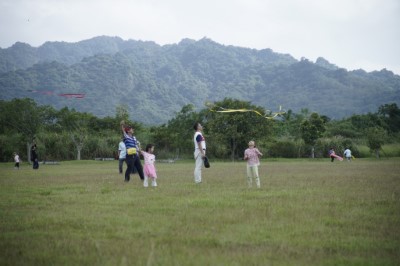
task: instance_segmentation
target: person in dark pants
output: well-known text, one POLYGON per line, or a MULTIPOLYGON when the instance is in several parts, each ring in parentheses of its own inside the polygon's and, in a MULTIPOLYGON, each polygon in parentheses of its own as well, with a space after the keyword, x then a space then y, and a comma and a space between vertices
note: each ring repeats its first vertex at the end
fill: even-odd
POLYGON ((121 121, 121 129, 123 133, 124 137, 124 141, 126 148, 126 160, 127 168, 125 172, 125 182, 129 182, 130 180, 130 175, 132 172, 135 167, 137 171, 141 180, 143 181, 144 179, 143 169, 138 152, 139 148, 138 143, 135 136, 133 135, 134 133, 134 128, 130 126, 126 125, 124 121, 121 121))
POLYGON ((31 160, 33 164, 33 169, 38 169, 39 167, 38 156, 37 152, 37 148, 36 143, 34 143, 31 148, 31 160))

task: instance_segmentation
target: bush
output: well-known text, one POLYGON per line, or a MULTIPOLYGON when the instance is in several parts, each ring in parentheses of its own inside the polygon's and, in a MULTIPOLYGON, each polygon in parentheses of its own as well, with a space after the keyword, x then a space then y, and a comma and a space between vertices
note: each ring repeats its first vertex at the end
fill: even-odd
POLYGON ((304 152, 304 144, 302 141, 298 142, 296 142, 293 140, 286 139, 288 140, 279 140, 275 142, 269 144, 268 155, 272 157, 293 158, 303 157, 305 155, 304 152))

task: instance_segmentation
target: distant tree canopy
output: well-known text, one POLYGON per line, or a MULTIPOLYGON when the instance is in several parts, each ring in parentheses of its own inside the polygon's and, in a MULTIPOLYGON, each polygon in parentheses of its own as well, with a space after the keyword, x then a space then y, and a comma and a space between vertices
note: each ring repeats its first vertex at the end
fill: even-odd
MULTIPOLYGON (((397 127, 389 126, 390 122, 397 118, 398 106, 390 104, 382 105, 377 112, 364 115, 357 115, 341 120, 331 120, 327 117, 314 112, 310 114, 308 109, 302 109, 301 113, 295 113, 290 110, 275 119, 271 120, 252 112, 220 113, 205 107, 197 112, 192 104, 183 106, 180 112, 175 113, 175 117, 160 126, 147 126, 135 121, 126 120, 127 123, 135 127, 138 139, 144 145, 148 143, 155 144, 158 158, 191 158, 194 150, 193 136, 194 132, 193 126, 196 121, 204 124, 204 134, 207 140, 208 154, 211 158, 216 158, 234 160, 241 159, 249 141, 254 140, 259 148, 266 156, 283 157, 310 157, 309 147, 312 147, 312 157, 321 157, 325 156, 328 147, 335 146, 338 152, 346 147, 351 147, 357 156, 357 143, 367 145, 378 158, 385 142, 398 142, 399 131, 397 127)), ((10 101, 0 101, 0 161, 11 161, 13 152, 19 152, 23 159, 29 160, 29 147, 34 141, 38 144, 39 160, 62 160, 91 159, 99 157, 116 157, 118 143, 121 139, 119 124, 122 118, 127 118, 126 106, 116 108, 114 116, 100 118, 88 113, 82 113, 66 107, 57 110, 50 106, 39 105, 31 99, 15 99, 10 101)), ((262 114, 267 112, 264 108, 245 101, 229 98, 214 103, 213 105, 231 109, 242 109, 255 110, 262 114)))

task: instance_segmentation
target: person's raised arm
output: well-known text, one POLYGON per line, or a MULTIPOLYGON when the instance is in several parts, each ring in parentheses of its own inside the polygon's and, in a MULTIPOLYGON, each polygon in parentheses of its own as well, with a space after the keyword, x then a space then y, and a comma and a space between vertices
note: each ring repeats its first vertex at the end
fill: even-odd
POLYGON ((120 123, 121 129, 123 134, 125 134, 125 122, 123 119, 120 123))

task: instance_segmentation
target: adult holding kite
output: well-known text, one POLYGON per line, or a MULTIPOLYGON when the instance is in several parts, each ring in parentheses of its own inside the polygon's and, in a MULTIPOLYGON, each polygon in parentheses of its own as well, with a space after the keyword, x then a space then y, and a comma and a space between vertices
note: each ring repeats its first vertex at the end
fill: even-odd
POLYGON ((121 124, 121 129, 123 133, 124 138, 123 140, 125 144, 126 148, 126 160, 127 168, 125 172, 125 182, 129 182, 130 180, 130 174, 132 173, 134 166, 137 170, 141 180, 143 181, 144 179, 143 169, 141 164, 140 162, 140 158, 138 153, 139 149, 138 142, 133 134, 134 134, 134 128, 131 126, 125 125, 125 121, 121 121, 120 126, 121 124))

